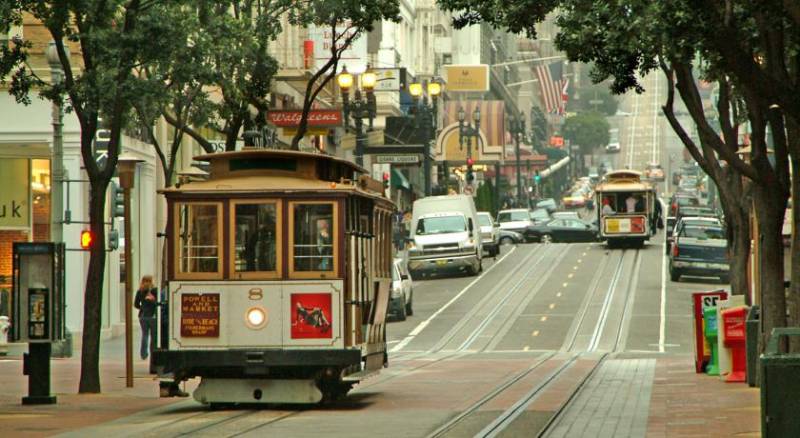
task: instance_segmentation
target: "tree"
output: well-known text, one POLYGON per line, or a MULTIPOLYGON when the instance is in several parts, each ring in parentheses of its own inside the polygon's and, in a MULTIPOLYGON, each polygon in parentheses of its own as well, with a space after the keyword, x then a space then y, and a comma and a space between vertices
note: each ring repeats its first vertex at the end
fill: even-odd
POLYGON ((102 292, 105 262, 105 217, 106 189, 116 170, 120 149, 120 140, 123 130, 130 121, 133 103, 140 95, 155 93, 160 87, 159 79, 138 74, 141 68, 174 55, 189 44, 193 24, 183 16, 183 8, 191 3, 175 0, 166 2, 120 1, 56 1, 48 2, 15 0, 4 2, 0 10, 0 30, 22 24, 23 17, 28 15, 41 22, 55 41, 58 56, 65 74, 64 83, 56 86, 38 77, 29 64, 31 43, 17 36, 0 53, 0 76, 5 82, 10 76, 10 91, 20 103, 29 103, 32 89, 37 89, 43 98, 60 102, 66 94, 67 110, 75 113, 81 127, 81 154, 89 182, 89 209, 90 229, 96 238, 91 248, 84 298, 84 314, 79 393, 100 393, 99 364, 99 350, 102 292), (110 129, 107 162, 101 167, 93 158, 92 144, 101 114, 110 129), (68 59, 65 47, 69 42, 75 57, 68 59))
POLYGON ((352 42, 367 32, 372 31, 376 22, 386 20, 398 22, 400 18, 399 0, 364 0, 356 2, 347 0, 318 0, 309 2, 309 7, 296 9, 292 15, 292 22, 330 28, 331 41, 329 45, 331 54, 329 59, 312 75, 307 84, 302 109, 302 116, 296 133, 292 140, 291 146, 292 150, 299 150, 299 143, 307 133, 308 123, 308 115, 319 93, 326 87, 339 71, 339 63, 343 52, 349 48, 352 42))
MULTIPOLYGON (((759 221, 758 239, 761 243, 762 334, 767 335, 772 328, 786 324, 786 301, 784 293, 781 236, 781 225, 789 189, 789 165, 800 165, 800 160, 793 160, 800 152, 800 100, 797 56, 800 38, 796 30, 800 20, 800 8, 793 2, 721 2, 706 0, 680 0, 665 2, 630 0, 611 4, 598 0, 524 1, 520 4, 485 2, 477 0, 439 0, 449 8, 465 11, 456 19, 457 23, 473 23, 483 19, 511 30, 535 35, 535 25, 548 13, 558 8, 558 25, 562 28, 555 42, 574 61, 593 62, 592 79, 597 82, 612 77, 612 91, 643 90, 638 78, 662 66, 667 75, 674 74, 677 88, 699 130, 703 153, 684 141, 695 159, 710 165, 703 168, 721 189, 726 183, 721 174, 713 171, 722 159, 737 178, 746 177, 753 183, 754 202, 759 221), (733 123, 720 117, 726 141, 712 140, 713 131, 700 113, 692 112, 697 103, 689 83, 694 83, 693 70, 696 59, 702 60, 702 70, 707 78, 730 83, 745 104, 745 114, 752 128, 749 163, 737 155, 738 135, 733 123), (773 134, 774 165, 769 160, 766 141, 767 126, 773 134)), ((800 237, 793 235, 793 260, 800 262, 800 237)), ((800 284, 793 283, 792 300, 800 301, 800 284)), ((800 266, 793 266, 792 277, 800 280, 800 266)), ((800 201, 800 190, 793 190, 793 198, 800 201)), ((736 212, 742 210, 729 205, 726 211, 736 212)), ((795 311, 793 324, 800 322, 795 311)), ((796 178, 792 184, 800 188, 796 178)))
POLYGON ((567 118, 563 127, 564 138, 570 141, 571 144, 580 146, 581 167, 586 168, 582 158, 586 155, 592 155, 596 149, 605 146, 609 141, 609 123, 603 115, 593 112, 581 113, 567 118))

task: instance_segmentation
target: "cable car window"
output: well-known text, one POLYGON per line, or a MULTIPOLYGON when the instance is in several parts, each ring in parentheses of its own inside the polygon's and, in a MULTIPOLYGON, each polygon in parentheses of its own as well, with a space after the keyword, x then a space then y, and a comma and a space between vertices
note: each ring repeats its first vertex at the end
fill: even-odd
POLYGON ((333 272, 335 268, 336 228, 334 203, 292 203, 292 260, 293 272, 333 272))
POLYGON ((273 273, 277 274, 281 248, 279 228, 280 220, 279 205, 277 201, 267 202, 234 202, 233 209, 234 216, 233 249, 233 273, 273 273))
POLYGON ((183 277, 214 278, 221 275, 220 248, 221 236, 221 205, 214 203, 179 203, 177 207, 177 223, 178 231, 177 250, 178 274, 191 274, 183 277))

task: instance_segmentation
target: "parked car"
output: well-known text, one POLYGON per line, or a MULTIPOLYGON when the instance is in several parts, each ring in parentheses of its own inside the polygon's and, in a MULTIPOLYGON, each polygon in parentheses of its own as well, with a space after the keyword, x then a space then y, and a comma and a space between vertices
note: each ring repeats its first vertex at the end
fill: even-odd
POLYGON ((562 199, 562 203, 565 208, 581 208, 585 207, 586 201, 586 197, 582 191, 575 191, 570 194, 562 199))
POLYGON ((478 212, 478 221, 480 228, 480 232, 483 248, 484 251, 488 252, 489 256, 494 257, 499 253, 499 227, 493 220, 490 213, 486 212, 478 212))
POLYGON ((672 281, 679 281, 682 275, 705 276, 718 276, 723 283, 729 282, 729 266, 727 256, 727 242, 724 231, 717 219, 710 218, 686 217, 676 227, 673 246, 670 256, 669 263, 670 277, 672 281))
POLYGON ((528 229, 534 224, 530 217, 528 210, 524 209, 508 209, 506 210, 502 210, 498 213, 497 222, 501 230, 509 230, 517 232, 523 235, 528 241, 528 229))
POLYGON ((521 243, 525 243, 525 237, 521 234, 514 231, 508 230, 502 230, 502 228, 499 232, 499 241, 500 245, 508 245, 521 243))
POLYGON ((574 211, 557 211, 552 214, 552 218, 555 219, 571 219, 582 220, 578 212, 574 211))
POLYGON ((617 140, 617 142, 611 142, 605 146, 605 151, 608 153, 616 153, 620 152, 621 148, 620 144, 617 140))
POLYGON ((590 242, 597 241, 597 227, 592 224, 588 224, 580 220, 572 219, 554 219, 547 223, 531 227, 530 234, 533 239, 543 243, 560 242, 590 242))
POLYGON ((668 217, 667 228, 665 234, 665 254, 669 255, 679 226, 681 225, 684 218, 694 219, 695 218, 705 218, 716 219, 719 226, 722 227, 722 223, 714 212, 710 208, 704 207, 698 207, 686 206, 680 209, 680 215, 677 217, 668 217))
POLYGON ((392 272, 392 280, 388 313, 398 320, 403 321, 409 316, 413 315, 413 282, 405 261, 401 259, 395 259, 393 263, 392 272))
POLYGON ((529 215, 533 223, 535 224, 549 221, 551 219, 551 215, 549 211, 545 208, 537 208, 530 211, 529 215))
POLYGON ((557 205, 556 201, 552 198, 545 198, 538 201, 535 206, 537 208, 544 208, 549 212, 551 213, 557 210, 557 205))
POLYGON ((691 194, 683 193, 675 193, 670 202, 670 206, 668 214, 670 216, 677 217, 679 212, 680 208, 687 206, 699 206, 700 204, 699 199, 691 194))
POLYGON ((600 179, 600 172, 598 168, 599 167, 590 167, 588 174, 588 177, 591 183, 592 184, 596 184, 600 179))

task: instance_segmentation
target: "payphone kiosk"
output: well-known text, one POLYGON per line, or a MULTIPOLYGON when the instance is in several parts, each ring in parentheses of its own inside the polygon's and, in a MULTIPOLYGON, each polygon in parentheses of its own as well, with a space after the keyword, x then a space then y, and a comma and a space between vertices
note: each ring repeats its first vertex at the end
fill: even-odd
POLYGON ((13 282, 11 340, 15 342, 29 342, 29 352, 24 356, 23 373, 29 376, 29 394, 21 400, 23 404, 51 404, 56 402, 56 397, 50 394, 50 365, 51 343, 63 339, 65 331, 64 274, 64 244, 47 242, 15 242, 13 246, 13 282))

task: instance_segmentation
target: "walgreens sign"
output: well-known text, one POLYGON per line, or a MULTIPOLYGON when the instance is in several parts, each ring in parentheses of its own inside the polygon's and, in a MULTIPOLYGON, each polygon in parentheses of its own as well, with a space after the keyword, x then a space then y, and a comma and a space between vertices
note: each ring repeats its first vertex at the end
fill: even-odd
MULTIPOLYGON (((340 110, 311 110, 308 115, 308 127, 334 127, 342 125, 342 114, 340 110)), ((302 111, 271 111, 267 113, 268 122, 278 127, 295 127, 299 126, 302 116, 302 111)))

